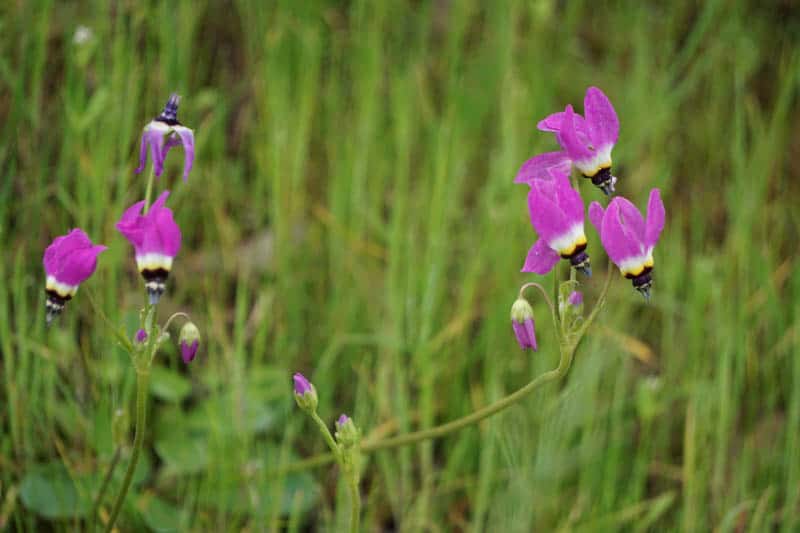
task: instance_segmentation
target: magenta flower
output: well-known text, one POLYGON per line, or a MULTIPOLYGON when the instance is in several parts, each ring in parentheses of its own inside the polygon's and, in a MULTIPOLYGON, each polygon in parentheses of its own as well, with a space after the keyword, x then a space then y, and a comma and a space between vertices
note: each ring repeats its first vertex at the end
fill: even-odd
POLYGON ((177 119, 177 114, 180 97, 176 94, 172 94, 167 102, 163 111, 144 128, 141 140, 140 151, 140 165, 134 172, 139 173, 145 168, 147 157, 147 148, 149 147, 156 177, 160 177, 163 172, 164 162, 168 152, 171 148, 182 144, 184 149, 184 161, 183 178, 185 182, 192 168, 194 157, 194 136, 192 130, 182 125, 177 119))
POLYGON ((198 327, 192 322, 190 321, 185 323, 180 332, 179 337, 179 345, 184 363, 189 364, 195 357, 199 347, 200 333, 198 327))
POLYGON ((619 131, 619 123, 617 115, 610 101, 602 91, 595 87, 589 87, 584 98, 584 106, 585 118, 574 112, 571 105, 567 105, 565 111, 550 115, 538 123, 538 129, 555 133, 557 141, 564 151, 541 155, 528 162, 532 168, 545 165, 559 159, 571 161, 572 165, 608 196, 613 192, 616 179, 611 173, 612 158, 611 152, 618 139, 619 131))
POLYGON ((589 209, 589 218, 600 234, 602 243, 611 260, 618 266, 623 276, 632 280, 632 285, 648 300, 653 279, 651 273, 654 265, 653 250, 663 229, 665 221, 665 211, 658 189, 653 189, 650 194, 647 211, 647 220, 643 218, 638 209, 629 201, 622 197, 615 197, 609 204, 605 212, 598 202, 592 202, 589 209))
POLYGON ((163 206, 170 192, 165 190, 153 204, 145 215, 140 214, 146 202, 142 201, 136 203, 126 210, 116 225, 118 230, 134 247, 137 266, 144 279, 151 305, 157 303, 165 288, 166 281, 171 270, 173 259, 181 248, 181 232, 174 220, 172 210, 163 206))
POLYGON ((533 310, 529 302, 521 296, 512 304, 511 314, 512 326, 517 340, 522 350, 530 348, 535 352, 538 348, 535 331, 535 326, 533 310))
POLYGON ((136 333, 134 338, 136 343, 138 344, 142 344, 143 343, 147 340, 148 336, 147 332, 143 329, 139 329, 136 333))
POLYGON ((93 244, 86 233, 81 228, 75 228, 65 235, 57 237, 46 249, 43 256, 43 262, 46 275, 46 321, 48 326, 55 317, 61 313, 67 301, 74 296, 80 284, 93 274, 96 268, 98 255, 108 247, 93 244))
POLYGON ((535 179, 529 183, 531 187, 528 198, 531 223, 540 238, 529 251, 522 272, 532 272, 543 275, 549 272, 556 264, 560 257, 569 260, 572 267, 578 269, 587 276, 591 276, 591 271, 589 257, 585 250, 587 242, 584 232, 584 205, 579 193, 572 188, 566 174, 552 170, 549 174, 550 179, 535 179))

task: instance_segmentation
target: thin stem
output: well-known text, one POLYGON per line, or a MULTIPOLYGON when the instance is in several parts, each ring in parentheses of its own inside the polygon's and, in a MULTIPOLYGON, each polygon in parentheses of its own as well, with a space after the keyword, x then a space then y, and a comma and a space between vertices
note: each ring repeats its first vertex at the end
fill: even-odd
POLYGON ((351 533, 359 533, 360 511, 361 505, 359 488, 358 483, 358 476, 351 473, 348 476, 348 484, 350 489, 351 505, 351 525, 350 529, 351 533))
POLYGON ((554 307, 553 303, 547 294, 546 290, 539 284, 535 282, 530 282, 525 284, 520 288, 519 293, 519 297, 522 298, 526 289, 530 287, 534 287, 539 290, 551 312, 553 323, 555 328, 558 329, 558 321, 556 311, 554 307))
POLYGON ((188 322, 192 321, 190 317, 186 312, 177 312, 172 315, 168 319, 163 328, 163 332, 167 332, 173 320, 178 317, 184 318, 188 322))
POLYGON ((114 471, 115 470, 121 456, 122 446, 117 446, 115 450, 105 475, 100 489, 96 497, 90 516, 90 526, 89 531, 91 532, 95 531, 96 521, 98 512, 104 498, 114 471))
POLYGON ((146 414, 148 394, 149 378, 149 371, 141 371, 137 368, 137 396, 136 400, 137 408, 137 412, 134 443, 131 458, 127 468, 121 489, 115 501, 109 521, 106 527, 106 533, 110 533, 112 530, 120 511, 131 483, 143 443, 146 426, 146 414))
POLYGON ((145 198, 145 202, 143 210, 143 215, 147 213, 149 209, 150 205, 150 200, 152 195, 152 191, 155 174, 155 168, 154 163, 151 166, 147 183, 146 187, 145 198))
MULTIPOLYGON (((503 398, 475 412, 458 419, 436 427, 363 444, 360 451, 366 453, 389 449, 414 443, 424 440, 443 436, 485 419, 505 409, 518 402, 546 383, 563 378, 569 370, 577 348, 586 332, 604 305, 613 276, 613 265, 610 260, 605 282, 595 306, 572 340, 564 342, 560 347, 561 355, 558 367, 539 375, 523 387, 503 398)), ((338 459, 340 453, 332 447, 335 453, 321 454, 296 462, 274 472, 274 476, 289 472, 299 471, 324 465, 338 459)), ((320 419, 317 423, 322 425, 327 433, 327 428, 320 419)))
POLYGON ((338 445, 335 441, 330 431, 325 423, 319 416, 315 411, 310 411, 310 415, 319 428, 327 444, 335 456, 338 458, 340 454, 340 449, 338 445))

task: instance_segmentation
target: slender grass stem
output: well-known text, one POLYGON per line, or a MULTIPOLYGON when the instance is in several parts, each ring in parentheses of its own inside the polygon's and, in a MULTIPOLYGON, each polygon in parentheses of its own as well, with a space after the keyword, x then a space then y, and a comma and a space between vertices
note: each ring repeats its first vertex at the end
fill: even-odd
POLYGON ((110 533, 112 530, 120 511, 131 483, 141 450, 143 444, 146 425, 146 415, 149 381, 149 371, 141 371, 137 369, 137 399, 136 397, 137 411, 135 433, 132 455, 126 471, 122 486, 118 495, 115 501, 109 521, 106 527, 106 533, 110 533))
POLYGON ((90 516, 90 526, 89 531, 91 532, 95 531, 97 516, 98 512, 106 493, 114 472, 121 456, 122 446, 117 446, 110 462, 99 491, 96 497, 90 516))

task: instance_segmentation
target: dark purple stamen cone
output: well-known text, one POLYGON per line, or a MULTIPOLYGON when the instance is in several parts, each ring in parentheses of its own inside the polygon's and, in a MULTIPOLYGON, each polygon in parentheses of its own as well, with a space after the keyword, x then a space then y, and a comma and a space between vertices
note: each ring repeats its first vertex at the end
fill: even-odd
POLYGON ((158 121, 163 122, 169 125, 175 125, 179 124, 177 117, 178 108, 180 97, 174 92, 169 98, 162 112, 156 119, 158 121))

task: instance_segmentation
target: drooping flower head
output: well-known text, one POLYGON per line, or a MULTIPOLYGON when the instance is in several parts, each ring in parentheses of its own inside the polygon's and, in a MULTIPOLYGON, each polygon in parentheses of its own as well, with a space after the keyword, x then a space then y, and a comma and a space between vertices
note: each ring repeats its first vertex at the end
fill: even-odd
POLYGON ((63 309, 66 302, 74 296, 80 284, 93 274, 96 268, 98 255, 108 247, 93 244, 86 233, 81 228, 75 228, 65 235, 57 237, 45 250, 43 257, 44 268, 46 275, 46 319, 48 326, 63 309))
MULTIPOLYGON (((584 108, 585 118, 574 112, 572 105, 567 105, 565 111, 550 115, 538 123, 538 129, 554 133, 563 151, 547 154, 550 161, 557 159, 571 161, 572 165, 608 196, 613 192, 616 179, 611 173, 612 158, 610 154, 619 137, 619 123, 617 115, 610 101, 602 91, 595 87, 589 87, 584 98, 584 108)), ((545 163, 545 160, 536 160, 537 164, 545 163)))
POLYGON ((596 202, 592 202, 589 209, 590 219, 599 232, 603 246, 611 259, 619 268, 623 276, 632 280, 632 285, 648 300, 652 283, 652 272, 654 265, 653 250, 663 229, 665 221, 665 209, 658 189, 653 189, 650 194, 646 221, 638 210, 630 201, 623 197, 615 197, 605 210, 596 202))
POLYGON ((145 168, 147 157, 147 150, 149 145, 152 162, 156 177, 160 177, 163 172, 164 162, 168 152, 173 147, 182 145, 184 150, 184 157, 183 180, 187 180, 193 164, 194 156, 194 136, 192 130, 182 125, 177 119, 177 114, 180 97, 176 94, 172 94, 167 102, 163 111, 149 123, 144 128, 141 140, 140 151, 140 163, 135 172, 139 173, 145 168))
POLYGON ((200 334, 199 330, 193 322, 189 321, 184 324, 179 335, 179 345, 183 361, 187 364, 191 362, 195 357, 199 348, 200 334))
POLYGON ((145 201, 139 201, 126 210, 116 225, 118 230, 134 247, 137 267, 144 279, 151 304, 157 303, 165 288, 166 281, 170 273, 173 261, 181 247, 181 232, 173 217, 172 210, 164 206, 170 192, 165 190, 153 204, 145 215, 141 214, 145 201))
POLYGON ((511 319, 514 332, 521 349, 530 349, 537 352, 538 348, 536 337, 534 317, 533 310, 529 302, 524 297, 519 297, 513 304, 511 310, 511 319))
POLYGON ((543 275, 549 272, 556 264, 560 257, 569 260, 572 267, 578 269, 587 276, 591 276, 590 260, 586 250, 587 242, 584 232, 584 204, 578 192, 571 187, 568 176, 556 168, 551 170, 547 175, 548 179, 535 179, 529 182, 530 188, 528 201, 531 224, 540 237, 528 253, 522 272, 532 272, 543 275))

